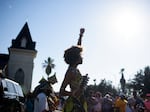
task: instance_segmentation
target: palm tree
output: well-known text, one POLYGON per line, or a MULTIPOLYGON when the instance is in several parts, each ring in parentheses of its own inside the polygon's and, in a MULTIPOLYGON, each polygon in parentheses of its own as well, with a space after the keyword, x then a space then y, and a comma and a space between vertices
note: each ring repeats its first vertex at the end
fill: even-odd
POLYGON ((45 71, 48 77, 49 77, 50 73, 51 75, 52 69, 56 68, 55 67, 55 64, 53 64, 54 60, 52 58, 48 57, 48 59, 44 61, 43 66, 44 69, 45 67, 45 71))

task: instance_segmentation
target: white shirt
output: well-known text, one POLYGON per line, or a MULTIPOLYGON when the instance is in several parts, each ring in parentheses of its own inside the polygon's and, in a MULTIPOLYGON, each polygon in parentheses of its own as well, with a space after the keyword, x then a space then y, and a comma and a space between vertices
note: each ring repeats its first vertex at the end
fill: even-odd
POLYGON ((34 102, 34 112, 42 112, 43 110, 47 110, 48 112, 49 109, 47 99, 47 95, 46 97, 45 93, 41 92, 43 93, 39 93, 35 99, 34 102))

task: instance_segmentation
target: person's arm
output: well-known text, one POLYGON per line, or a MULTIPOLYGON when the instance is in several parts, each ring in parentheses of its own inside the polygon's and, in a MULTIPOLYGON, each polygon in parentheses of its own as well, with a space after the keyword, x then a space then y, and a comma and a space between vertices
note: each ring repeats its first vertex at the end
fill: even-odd
POLYGON ((79 38, 77 44, 78 45, 80 45, 81 47, 82 41, 83 34, 85 30, 86 29, 82 28, 80 30, 79 38))
POLYGON ((67 71, 67 72, 61 86, 60 91, 60 96, 71 96, 72 94, 73 93, 65 90, 68 84, 69 86, 70 82, 71 79, 70 76, 71 75, 69 71, 67 71))

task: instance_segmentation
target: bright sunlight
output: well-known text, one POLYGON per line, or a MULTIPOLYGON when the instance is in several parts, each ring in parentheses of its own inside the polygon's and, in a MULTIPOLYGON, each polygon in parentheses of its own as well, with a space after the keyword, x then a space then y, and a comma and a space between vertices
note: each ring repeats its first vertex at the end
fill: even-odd
POLYGON ((138 13, 130 9, 125 9, 121 10, 117 13, 116 14, 113 21, 115 22, 113 22, 113 26, 114 34, 115 32, 117 36, 125 41, 131 41, 136 38, 139 34, 142 27, 142 25, 141 27, 142 21, 140 13, 138 13))

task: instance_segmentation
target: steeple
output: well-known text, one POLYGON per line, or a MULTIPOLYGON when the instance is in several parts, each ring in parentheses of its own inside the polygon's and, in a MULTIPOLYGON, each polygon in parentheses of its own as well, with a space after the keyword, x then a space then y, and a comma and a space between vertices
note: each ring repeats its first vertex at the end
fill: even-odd
POLYGON ((8 77, 13 80, 14 80, 20 84, 22 86, 24 93, 26 93, 30 91, 32 82, 32 74, 34 66, 34 58, 36 57, 37 51, 35 49, 35 42, 32 41, 32 39, 27 22, 26 22, 22 29, 21 30, 16 38, 12 40, 12 44, 10 48, 8 48, 9 52, 8 70, 8 77))
POLYGON ((36 43, 32 41, 32 39, 29 29, 27 22, 25 24, 18 35, 17 38, 12 40, 12 46, 9 48, 15 48, 24 49, 31 50, 35 50, 35 45, 36 43))

